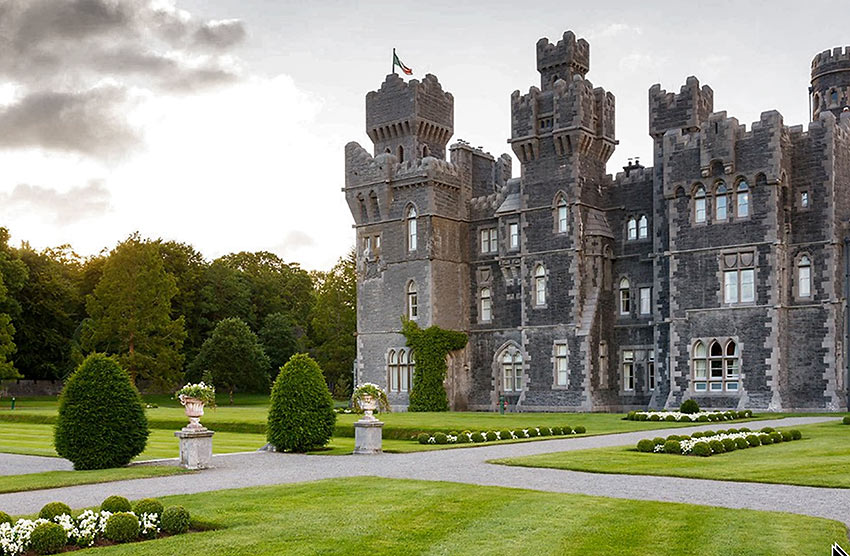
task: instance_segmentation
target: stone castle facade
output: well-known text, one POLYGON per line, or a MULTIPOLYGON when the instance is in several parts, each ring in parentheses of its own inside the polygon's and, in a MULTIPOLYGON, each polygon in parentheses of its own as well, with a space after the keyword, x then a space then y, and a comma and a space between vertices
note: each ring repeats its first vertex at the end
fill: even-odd
POLYGON ((503 395, 512 411, 582 411, 677 407, 683 399, 694 398, 703 406, 771 410, 847 410, 848 402, 847 315, 850 281, 850 48, 822 52, 812 61, 811 116, 809 126, 786 126, 779 112, 767 111, 749 129, 724 112, 715 112, 712 89, 690 76, 677 94, 654 85, 649 91, 649 133, 654 143, 652 168, 634 162, 612 177, 605 165, 615 148, 615 96, 589 82, 589 44, 568 31, 555 45, 542 38, 536 47, 540 86, 511 94, 511 147, 521 164, 521 178, 512 178, 511 156, 495 157, 462 141, 446 147, 453 132, 453 98, 432 75, 406 82, 394 73, 366 97, 366 130, 375 147, 372 155, 355 142, 345 146, 345 194, 357 227, 358 321, 356 380, 384 385, 395 408, 406 408, 415 361, 400 333, 402 317, 470 334, 467 348, 450 356, 446 387, 454 409, 493 410, 503 395))

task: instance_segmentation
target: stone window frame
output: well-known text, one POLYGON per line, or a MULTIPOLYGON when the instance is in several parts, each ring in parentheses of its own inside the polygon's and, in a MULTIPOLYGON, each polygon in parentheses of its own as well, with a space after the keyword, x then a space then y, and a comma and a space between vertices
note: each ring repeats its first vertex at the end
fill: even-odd
POLYGON ((759 295, 758 288, 758 281, 759 253, 755 247, 740 249, 729 249, 721 250, 718 254, 718 277, 720 285, 718 294, 721 307, 738 307, 753 306, 757 304, 759 295), (753 299, 749 301, 741 301, 742 295, 742 272, 752 269, 753 279, 753 299), (726 292, 726 271, 730 272, 737 271, 736 296, 736 301, 727 301, 726 292), (736 256, 735 266, 729 266, 727 257, 736 256), (748 254, 752 254, 751 264, 747 264, 744 257, 748 254))
POLYGON ((713 221, 717 223, 722 223, 730 221, 733 213, 732 208, 733 208, 732 195, 730 191, 727 187, 726 183, 722 178, 715 181, 713 193, 714 200, 713 207, 713 221), (723 205, 724 214, 722 218, 718 212, 721 205, 719 201, 721 198, 725 201, 723 205))
POLYGON ((417 252, 419 245, 418 237, 419 233, 418 219, 419 213, 414 203, 411 202, 406 205, 404 214, 405 234, 408 254, 415 253, 417 252))
POLYGON ((732 192, 734 196, 734 217, 736 221, 750 220, 753 213, 753 188, 748 179, 744 176, 739 176, 735 179, 734 188, 732 192), (741 198, 744 193, 747 199, 747 214, 742 216, 740 213, 741 202, 741 198), (742 184, 746 189, 741 189, 742 184))
POLYGON ((811 189, 807 188, 800 191, 796 198, 796 207, 798 211, 807 211, 811 209, 812 205, 812 198, 811 189), (805 197, 805 203, 804 200, 804 195, 805 197))
POLYGON ((657 370, 655 358, 655 349, 648 349, 646 353, 646 366, 645 364, 647 378, 646 385, 647 391, 652 392, 657 388, 658 382, 657 370))
POLYGON ((418 292, 418 287, 414 279, 410 279, 407 283, 405 291, 406 309, 407 318, 414 321, 418 320, 419 311, 418 292))
POLYGON ((740 396, 743 391, 743 352, 742 345, 738 336, 694 337, 689 344, 689 391, 693 394, 704 396, 740 396), (721 378, 712 378, 713 363, 720 362, 721 378), (697 379, 697 362, 702 362, 706 377, 697 379), (729 376, 728 370, 730 361, 734 361, 734 369, 738 372, 733 376, 729 376), (719 355, 713 354, 711 349, 717 344, 721 351, 719 355), (729 355, 729 346, 734 342, 734 353, 729 355), (712 384, 721 384, 721 389, 712 389, 712 384), (697 349, 701 344, 704 351, 699 355, 697 349), (705 384, 705 389, 697 389, 697 384, 705 384), (730 384, 736 384, 733 389, 728 388, 730 384))
POLYGON ((566 194, 562 191, 558 191, 554 197, 553 206, 553 233, 556 235, 566 235, 569 231, 569 206, 566 194), (561 211, 564 210, 564 219, 561 218, 561 211), (564 223, 563 230, 560 222, 564 223))
POLYGON ((493 322, 492 288, 488 285, 485 285, 479 288, 477 304, 478 304, 478 322, 482 324, 488 324, 493 322), (489 318, 485 319, 484 314, 485 298, 488 303, 487 307, 488 307, 489 318), (485 291, 487 295, 485 296, 485 291))
POLYGON ((498 391, 507 394, 514 394, 521 393, 526 390, 527 383, 526 370, 527 358, 520 346, 516 342, 510 341, 502 345, 494 354, 494 373, 496 377, 496 383, 498 391), (506 356, 511 358, 510 362, 513 382, 509 390, 506 386, 506 356), (516 383, 518 379, 520 383, 520 388, 516 389, 516 383))
POLYGON ((703 226, 708 224, 710 209, 708 201, 708 193, 706 187, 700 182, 696 182, 692 188, 691 195, 691 224, 697 226, 703 226), (702 203, 702 211, 703 219, 699 221, 698 216, 700 213, 700 200, 702 203))
POLYGON ((810 252, 806 251, 801 251, 795 256, 794 260, 792 286, 793 290, 792 293, 795 301, 813 301, 815 297, 814 267, 813 258, 810 252), (808 267, 809 296, 801 295, 801 287, 802 283, 800 274, 801 268, 808 267), (801 265, 804 258, 808 260, 808 265, 801 265))
POLYGON ((619 366, 620 389, 621 393, 633 393, 637 391, 637 354, 638 350, 630 346, 624 346, 620 349, 619 366), (626 383, 630 380, 631 384, 629 387, 626 383), (630 357, 627 359, 625 354, 630 354, 630 357))
POLYGON ((630 242, 638 240, 638 227, 637 218, 634 216, 629 216, 626 222, 626 230, 625 235, 626 241, 630 242))
POLYGON ((649 239, 649 220, 647 214, 642 214, 638 216, 637 223, 637 240, 641 241, 649 239))
POLYGON ((387 363, 386 367, 387 373, 387 391, 390 393, 409 393, 412 386, 412 379, 415 368, 415 360, 413 352, 410 348, 404 347, 399 348, 391 348, 387 351, 386 358, 387 363))
POLYGON ((494 225, 486 225, 478 228, 478 247, 480 254, 484 255, 498 253, 498 243, 499 237, 498 230, 498 226, 494 225), (484 251, 484 234, 487 234, 488 251, 484 251))
POLYGON ((549 272, 543 261, 536 261, 533 267, 533 272, 531 278, 531 289, 532 301, 531 305, 533 309, 545 309, 548 307, 549 291, 549 272), (543 290, 543 303, 539 303, 538 290, 539 280, 542 280, 543 290), (542 275, 539 273, 542 269, 542 275))
POLYGON ((569 386, 569 347, 567 339, 558 339, 553 342, 552 360, 553 378, 552 389, 557 390, 566 390, 569 386), (559 382, 561 372, 559 365, 563 361, 564 383, 559 382), (563 348, 563 353, 559 353, 559 348, 563 348))
POLYGON ((631 318, 633 310, 631 299, 632 301, 631 290, 631 282, 627 276, 623 275, 618 281, 617 296, 617 313, 619 318, 631 318), (624 304, 623 291, 628 292, 628 298, 626 299, 628 306, 624 313, 623 308, 624 304), (624 289, 623 285, 624 281, 626 286, 624 289))
POLYGON ((508 231, 506 239, 506 244, 507 250, 512 252, 516 251, 520 251, 521 243, 521 232, 520 225, 518 220, 508 220, 506 226, 508 231), (512 243, 514 236, 511 229, 515 226, 516 228, 516 246, 512 243))
POLYGON ((636 313, 639 317, 643 318, 647 318, 652 316, 653 312, 653 288, 651 284, 638 284, 638 291, 636 313), (642 294, 644 290, 649 290, 649 311, 645 313, 642 310, 642 294))

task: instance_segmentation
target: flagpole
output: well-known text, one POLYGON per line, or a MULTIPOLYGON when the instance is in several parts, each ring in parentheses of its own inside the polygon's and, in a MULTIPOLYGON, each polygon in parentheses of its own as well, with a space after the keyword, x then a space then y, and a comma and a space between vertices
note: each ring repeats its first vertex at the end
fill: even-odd
POLYGON ((393 56, 392 69, 392 73, 395 74, 395 59, 396 55, 395 48, 393 48, 393 56))

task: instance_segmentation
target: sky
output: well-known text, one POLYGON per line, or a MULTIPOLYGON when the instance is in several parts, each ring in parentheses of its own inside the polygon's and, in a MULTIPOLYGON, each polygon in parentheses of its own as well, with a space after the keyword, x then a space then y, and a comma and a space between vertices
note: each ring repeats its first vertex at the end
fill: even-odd
POLYGON ((344 145, 352 139, 372 151, 365 129, 365 94, 379 88, 391 67, 393 47, 417 79, 432 72, 455 98, 455 141, 461 138, 494 154, 510 153, 510 94, 539 84, 534 47, 540 36, 556 42, 568 28, 591 43, 589 81, 615 94, 618 147, 607 166, 613 174, 635 155, 647 166, 653 152, 648 132, 647 91, 655 83, 676 92, 691 74, 714 89, 715 111, 725 111, 749 128, 763 111, 778 109, 787 125, 807 124, 810 62, 815 53, 850 42, 843 2, 689 2, 455 1, 119 0, 0 0, 0 225, 10 229, 13 243, 25 241, 38 248, 69 244, 82 256, 97 254, 138 231, 145 237, 188 242, 210 259, 235 251, 268 250, 308 269, 327 270, 354 244, 353 222, 344 199, 344 145))

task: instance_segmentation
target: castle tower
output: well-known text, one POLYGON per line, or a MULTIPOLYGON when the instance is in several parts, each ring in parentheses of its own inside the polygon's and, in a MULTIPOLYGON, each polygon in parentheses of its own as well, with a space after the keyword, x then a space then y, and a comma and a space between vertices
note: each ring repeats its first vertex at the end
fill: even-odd
POLYGON ((396 74, 389 74, 379 90, 368 93, 366 99, 366 130, 374 145, 374 154, 387 153, 395 155, 399 162, 430 156, 444 160, 446 145, 453 133, 453 95, 443 90, 437 78, 429 73, 422 81, 414 80, 406 82, 396 74))
POLYGON ((545 91, 551 89, 554 83, 559 79, 571 82, 573 75, 579 75, 583 78, 589 70, 589 43, 583 39, 576 40, 575 35, 572 31, 566 31, 562 39, 555 44, 550 43, 547 38, 541 38, 537 43, 537 68, 541 76, 541 89, 545 91))
POLYGON ((824 111, 830 111, 838 117, 843 112, 847 110, 850 105, 850 46, 844 48, 837 47, 832 50, 827 50, 815 56, 812 62, 810 94, 813 121, 818 119, 820 113, 824 111))

